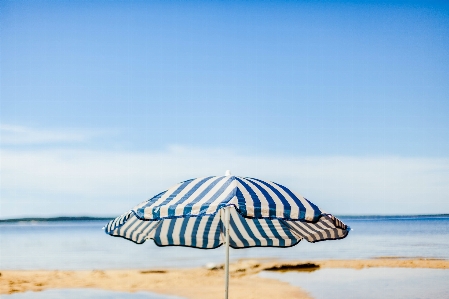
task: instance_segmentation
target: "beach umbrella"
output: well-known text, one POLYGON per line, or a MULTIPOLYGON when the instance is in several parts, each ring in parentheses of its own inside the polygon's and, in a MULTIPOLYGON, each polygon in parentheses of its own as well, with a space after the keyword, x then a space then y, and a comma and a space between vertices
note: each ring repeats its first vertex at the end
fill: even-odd
POLYGON ((105 225, 105 232, 110 235, 127 239, 140 244, 152 238, 157 246, 184 246, 205 249, 213 249, 225 244, 225 298, 228 298, 229 274, 229 248, 270 247, 292 247, 304 239, 313 242, 346 238, 350 228, 332 215, 321 210, 311 202, 282 185, 272 182, 253 178, 233 176, 227 170, 225 176, 214 176, 192 179, 182 182, 140 204, 105 225))

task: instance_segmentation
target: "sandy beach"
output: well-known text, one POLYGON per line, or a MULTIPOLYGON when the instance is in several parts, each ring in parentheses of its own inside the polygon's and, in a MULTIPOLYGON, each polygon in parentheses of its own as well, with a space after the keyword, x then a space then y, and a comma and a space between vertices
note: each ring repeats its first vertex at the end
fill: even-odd
MULTIPOLYGON (((28 291, 39 291, 57 288, 95 288, 114 291, 122 291, 129 292, 146 291, 195 299, 207 299, 220 298, 223 293, 223 268, 218 266, 211 269, 201 268, 181 269, 98 270, 84 271, 60 271, 50 270, 40 271, 28 270, 14 271, 10 270, 1 271, 0 282, 0 294, 9 294, 28 291)), ((230 268, 231 280, 230 297, 238 299, 242 298, 311 298, 306 292, 285 282, 260 277, 256 274, 262 271, 313 271, 323 268, 344 268, 361 269, 369 267, 391 267, 416 268, 449 269, 449 260, 424 259, 411 259, 387 258, 360 260, 335 260, 282 262, 253 260, 243 260, 232 264, 230 268)))

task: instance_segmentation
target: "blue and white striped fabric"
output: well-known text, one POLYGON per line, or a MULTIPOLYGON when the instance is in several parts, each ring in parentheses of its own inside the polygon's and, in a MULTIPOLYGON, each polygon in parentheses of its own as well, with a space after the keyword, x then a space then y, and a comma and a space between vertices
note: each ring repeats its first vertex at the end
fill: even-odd
POLYGON ((189 180, 176 185, 169 189, 142 203, 123 215, 109 222, 105 228, 105 232, 111 235, 125 238, 140 244, 151 238, 158 246, 168 246, 172 245, 185 246, 207 249, 216 248, 223 244, 225 232, 224 219, 224 207, 231 206, 230 239, 230 246, 234 248, 261 247, 288 247, 293 246, 303 239, 312 242, 344 238, 348 234, 349 228, 335 217, 324 213, 315 205, 303 197, 294 193, 284 186, 271 182, 250 178, 244 178, 231 176, 209 177, 189 180))

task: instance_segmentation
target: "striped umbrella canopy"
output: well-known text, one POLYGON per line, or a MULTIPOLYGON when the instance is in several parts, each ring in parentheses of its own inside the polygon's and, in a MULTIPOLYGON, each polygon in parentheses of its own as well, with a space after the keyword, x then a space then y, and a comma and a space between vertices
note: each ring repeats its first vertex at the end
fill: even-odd
MULTIPOLYGON (((127 239, 140 244, 151 238, 159 246, 179 245, 204 249, 211 249, 226 244, 227 249, 225 269, 228 270, 229 256, 229 246, 233 248, 264 247, 292 247, 303 239, 312 242, 345 238, 351 229, 333 215, 324 212, 311 202, 282 185, 272 182, 253 178, 232 176, 228 170, 225 176, 213 176, 193 179, 182 182, 155 196, 139 204, 124 214, 109 222, 105 227, 105 232, 110 235, 127 239)), ((226 282, 228 278, 228 271, 226 271, 226 282)))
POLYGON ((243 248, 260 246, 283 247, 289 247, 295 245, 303 239, 312 242, 345 238, 349 232, 348 227, 335 217, 322 211, 315 205, 302 196, 279 184, 258 179, 233 176, 213 176, 184 181, 140 204, 108 223, 104 229, 107 234, 124 238, 140 244, 151 238, 158 246, 177 245, 207 249, 216 248, 223 244, 223 238, 225 234, 223 208, 231 206, 230 233, 230 247, 235 248, 243 248))

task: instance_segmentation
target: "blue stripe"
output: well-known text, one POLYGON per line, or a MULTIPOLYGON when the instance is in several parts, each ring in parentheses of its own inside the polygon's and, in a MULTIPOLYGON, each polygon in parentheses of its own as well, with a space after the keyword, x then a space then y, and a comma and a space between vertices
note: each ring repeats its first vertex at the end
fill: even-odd
POLYGON ((314 204, 305 198, 304 198, 311 206, 313 208, 314 212, 314 216, 313 221, 317 221, 321 215, 322 213, 320 209, 314 204))
POLYGON ((251 181, 252 184, 262 193, 268 204, 269 210, 269 217, 275 217, 277 216, 276 209, 276 204, 272 197, 269 194, 265 189, 261 187, 258 183, 251 181))
POLYGON ((157 227, 155 232, 154 237, 153 239, 156 244, 163 245, 161 242, 161 238, 160 240, 161 235, 161 231, 163 224, 161 220, 161 224, 157 227))
MULTIPOLYGON (((244 247, 248 247, 250 246, 248 242, 243 236, 240 232, 235 223, 232 216, 231 217, 230 226, 230 230, 232 230, 237 236, 244 245, 244 247)), ((237 245, 231 237, 230 239, 230 245, 235 247, 239 247, 237 245)))
POLYGON ((273 184, 275 184, 285 191, 295 202, 299 208, 299 214, 298 216, 300 220, 305 220, 306 207, 305 209, 305 207, 297 196, 294 194, 287 188, 279 184, 273 182, 273 184))
POLYGON ((196 236, 198 232, 198 228, 200 224, 202 217, 193 217, 195 218, 195 222, 193 228, 192 233, 190 237, 192 241, 191 245, 192 247, 196 247, 196 236))
POLYGON ((209 239, 208 237, 211 229, 211 225, 213 221, 214 216, 208 216, 208 219, 206 224, 205 229, 203 233, 203 244, 202 248, 207 248, 208 243, 209 239))
POLYGON ((251 179, 259 182, 263 184, 276 194, 281 201, 284 207, 284 214, 283 212, 284 218, 285 218, 289 219, 291 214, 291 206, 290 204, 284 196, 275 188, 266 182, 258 179, 252 178, 251 179))
POLYGON ((181 204, 183 203, 190 198, 195 191, 199 188, 206 182, 213 177, 211 176, 212 177, 207 177, 203 179, 196 184, 180 199, 174 204, 170 205, 170 206, 168 209, 168 216, 176 216, 175 213, 176 207, 181 204))
MULTIPOLYGON (((222 223, 221 219, 220 219, 216 228, 216 230, 214 236, 214 242, 213 247, 217 247, 221 244, 221 240, 220 238, 223 226, 223 221, 222 223)), ((218 217, 219 217, 218 213, 217 216, 218 217)))
POLYGON ((247 219, 241 216, 237 213, 236 213, 238 216, 238 221, 239 219, 241 223, 245 230, 249 236, 256 244, 255 246, 261 246, 261 242, 259 238, 258 238, 254 235, 253 231, 248 224, 249 221, 253 221, 251 219, 247 219))
POLYGON ((189 220, 191 220, 191 217, 185 217, 183 221, 181 226, 180 233, 180 241, 181 245, 185 245, 186 243, 186 239, 185 234, 186 230, 189 220))
POLYGON ((194 204, 204 198, 207 194, 221 179, 221 177, 217 177, 217 179, 216 179, 210 183, 208 187, 205 188, 197 197, 184 208, 183 215, 190 215, 190 213, 192 209, 194 204))
POLYGON ((285 246, 285 242, 276 229, 272 219, 266 219, 269 228, 273 235, 273 239, 274 238, 278 240, 279 240, 279 246, 283 247, 285 246))
POLYGON ((261 220, 254 218, 256 219, 253 219, 256 226, 258 230, 260 235, 267 241, 267 246, 273 246, 273 240, 271 240, 265 232, 263 228, 263 226, 260 221, 261 220))
MULTIPOLYGON (((261 203, 258 197, 250 186, 246 184, 246 182, 241 179, 237 177, 236 176, 237 182, 238 180, 250 195, 253 202, 254 212, 255 217, 260 217, 262 216, 261 209, 261 203)), ((245 203, 244 197, 241 201, 245 203)))
POLYGON ((176 220, 178 219, 171 219, 169 220, 163 220, 166 221, 170 221, 167 233, 167 238, 168 244, 174 245, 173 238, 174 227, 176 223, 176 220))
POLYGON ((243 215, 247 215, 246 202, 242 193, 239 188, 236 188, 236 196, 238 200, 238 207, 240 211, 243 215))

